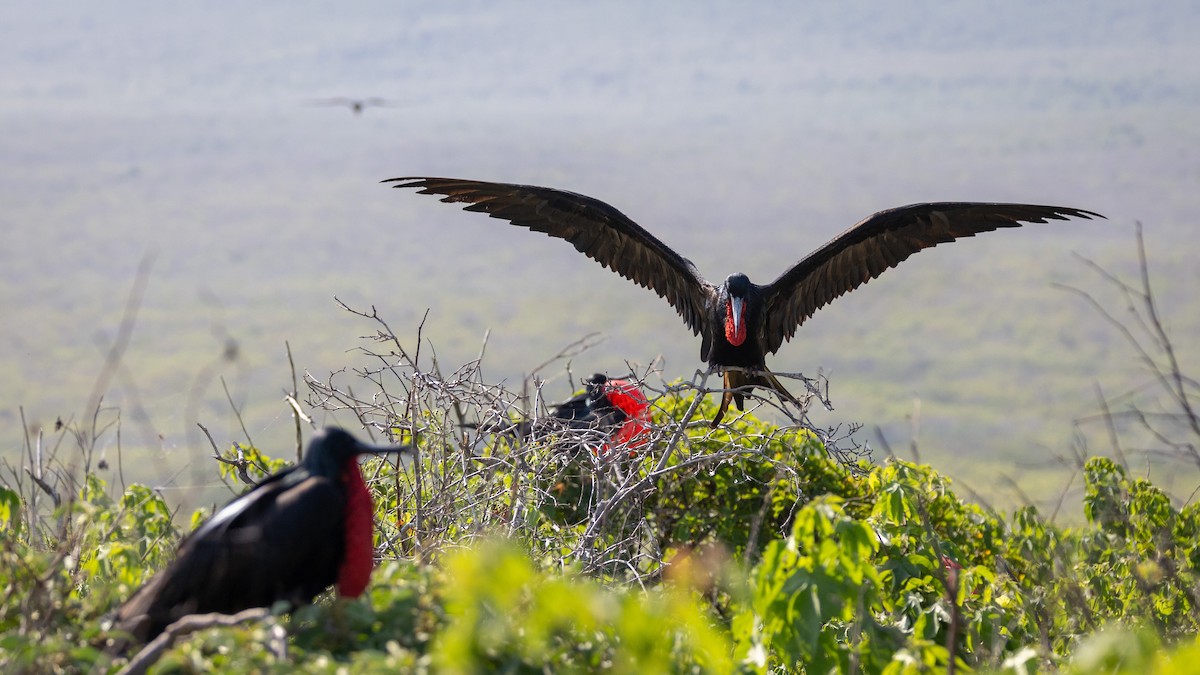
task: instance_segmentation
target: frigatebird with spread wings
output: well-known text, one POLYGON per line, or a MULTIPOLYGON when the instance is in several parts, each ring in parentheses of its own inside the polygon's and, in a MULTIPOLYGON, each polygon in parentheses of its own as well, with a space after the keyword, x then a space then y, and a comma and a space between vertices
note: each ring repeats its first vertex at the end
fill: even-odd
POLYGON ((1100 214, 1076 208, 1022 204, 961 202, 920 203, 881 211, 867 217, 793 265, 770 284, 759 286, 742 273, 731 274, 719 286, 705 279, 691 261, 681 256, 617 209, 592 197, 552 188, 448 178, 408 177, 387 179, 396 187, 417 189, 420 194, 440 195, 443 202, 465 204, 464 210, 478 212, 572 243, 579 252, 664 298, 701 339, 701 360, 724 371, 724 396, 712 426, 720 423, 731 400, 742 410, 744 395, 757 386, 773 390, 786 400, 797 402, 766 367, 764 355, 776 352, 816 310, 874 278, 920 250, 996 229, 1075 218, 1104 218, 1100 214))

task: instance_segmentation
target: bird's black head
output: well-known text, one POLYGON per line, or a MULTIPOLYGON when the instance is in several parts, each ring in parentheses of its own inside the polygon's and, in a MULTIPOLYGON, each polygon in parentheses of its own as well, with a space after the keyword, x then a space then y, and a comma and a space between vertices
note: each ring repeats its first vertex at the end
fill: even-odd
POLYGON ((315 433, 309 444, 302 464, 311 474, 334 478, 338 477, 346 463, 355 460, 360 454, 379 454, 403 452, 409 450, 409 446, 376 446, 363 443, 344 430, 336 427, 328 427, 315 433))
POLYGON ((745 274, 737 273, 728 276, 721 289, 720 297, 721 309, 723 316, 725 340, 732 346, 741 346, 747 338, 748 330, 748 311, 752 304, 751 296, 754 291, 754 286, 745 274))
POLYGON ((751 292, 753 285, 747 276, 742 273, 737 273, 729 275, 726 279, 724 286, 729 296, 739 298, 746 298, 751 292))
POLYGON ((596 373, 584 381, 586 391, 588 395, 589 399, 595 400, 603 396, 605 387, 604 386, 608 379, 604 374, 596 373))

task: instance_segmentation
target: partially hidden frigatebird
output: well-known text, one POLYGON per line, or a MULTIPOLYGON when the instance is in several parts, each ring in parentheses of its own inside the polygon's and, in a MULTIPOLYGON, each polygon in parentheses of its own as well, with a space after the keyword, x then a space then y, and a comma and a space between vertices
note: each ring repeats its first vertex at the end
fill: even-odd
POLYGON ((644 444, 652 429, 650 423, 650 403, 636 382, 621 378, 609 378, 602 374, 596 373, 585 382, 585 393, 588 399, 588 415, 582 416, 585 421, 595 420, 593 424, 607 425, 608 435, 599 449, 602 456, 614 448, 626 448, 631 454, 644 444))
POLYGON ((373 505, 357 462, 359 455, 404 452, 408 446, 375 446, 364 444, 342 429, 326 428, 312 437, 302 463, 275 474, 225 506, 181 543, 175 560, 141 587, 117 611, 113 627, 140 643, 153 639, 175 621, 189 614, 217 612, 228 614, 285 601, 295 606, 306 604, 335 582, 341 596, 356 597, 365 590, 373 567, 373 505))
POLYGON ((584 381, 584 391, 563 402, 549 406, 549 415, 535 420, 524 420, 499 425, 493 424, 479 428, 486 433, 510 433, 524 439, 542 439, 565 429, 576 432, 575 440, 597 449, 600 455, 605 455, 613 448, 623 448, 633 452, 643 445, 652 429, 650 425, 650 403, 635 381, 619 378, 611 378, 597 372, 584 381))
POLYGON ((797 401, 766 368, 764 355, 776 352, 812 314, 831 301, 869 281, 922 249, 996 229, 1071 218, 1104 218, 1100 214, 1076 208, 1020 204, 956 202, 920 203, 882 211, 867 217, 798 262, 767 286, 754 285, 744 273, 730 274, 720 286, 707 281, 691 263, 611 205, 580 194, 543 187, 446 178, 403 177, 382 181, 425 194, 441 195, 444 203, 465 203, 464 210, 483 213, 572 243, 579 251, 622 276, 656 292, 675 308, 689 328, 702 337, 701 360, 724 371, 724 397, 711 425, 720 423, 732 399, 742 411, 744 394, 756 386, 773 390, 786 400, 797 401))

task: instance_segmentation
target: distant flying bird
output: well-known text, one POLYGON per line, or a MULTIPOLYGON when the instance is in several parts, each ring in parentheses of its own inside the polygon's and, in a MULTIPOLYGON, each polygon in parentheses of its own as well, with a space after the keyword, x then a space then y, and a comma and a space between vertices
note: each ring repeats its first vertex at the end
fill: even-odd
POLYGON ((391 107, 392 104, 386 99, 375 97, 360 99, 341 97, 332 97, 334 98, 316 99, 312 103, 316 105, 340 107, 347 107, 356 115, 361 115, 365 108, 372 107, 391 107))
POLYGON ((797 401, 766 368, 764 355, 776 352, 812 314, 834 299, 858 287, 923 249, 995 229, 1072 218, 1104 218, 1100 214, 1075 208, 1018 204, 952 202, 915 204, 882 211, 864 219, 801 260, 767 286, 754 285, 744 273, 731 274, 719 286, 705 280, 690 260, 679 255, 614 207, 587 196, 550 188, 445 178, 407 177, 384 180, 400 188, 416 188, 420 194, 441 195, 443 203, 465 203, 464 210, 478 212, 570 242, 582 253, 624 277, 656 292, 675 308, 689 328, 702 337, 701 360, 724 371, 724 397, 711 425, 719 425, 732 399, 742 411, 744 394, 756 386, 773 390, 786 400, 797 401), (752 371, 730 371, 725 367, 741 367, 752 371))
POLYGON ((341 596, 356 597, 365 590, 373 565, 373 505, 357 463, 359 455, 409 451, 408 446, 373 446, 362 443, 342 429, 328 428, 313 436, 302 463, 273 475, 224 507, 180 544, 176 559, 133 594, 117 611, 115 629, 129 633, 139 643, 151 640, 175 621, 189 614, 217 612, 228 614, 255 607, 268 607, 281 599, 295 606, 306 604, 335 582, 341 596))
POLYGON ((597 373, 585 380, 585 390, 564 402, 550 406, 548 416, 535 420, 524 420, 510 424, 490 425, 481 430, 490 433, 512 433, 521 438, 541 439, 564 429, 580 432, 583 438, 590 433, 595 433, 599 455, 606 455, 611 448, 624 448, 634 451, 644 443, 650 431, 650 403, 636 382, 626 379, 613 378, 597 373))

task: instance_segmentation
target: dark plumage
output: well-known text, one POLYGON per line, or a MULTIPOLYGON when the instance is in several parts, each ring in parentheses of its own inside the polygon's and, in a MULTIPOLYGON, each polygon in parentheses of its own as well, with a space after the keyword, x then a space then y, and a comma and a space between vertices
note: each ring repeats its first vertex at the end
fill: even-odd
POLYGON ((253 607, 268 607, 280 600, 296 605, 305 604, 336 581, 341 595, 359 596, 368 581, 372 562, 372 505, 356 461, 359 455, 407 451, 405 446, 368 446, 341 429, 329 428, 315 434, 301 464, 272 475, 242 496, 230 502, 181 543, 176 559, 139 589, 116 612, 115 629, 129 633, 137 643, 151 640, 177 619, 192 613, 233 613, 253 607))
POLYGON ((606 391, 607 376, 597 373, 584 380, 585 390, 564 402, 551 407, 550 414, 554 418, 567 422, 570 428, 579 429, 597 428, 607 432, 612 427, 621 423, 626 419, 626 415, 609 400, 606 391))
POLYGON ((391 103, 385 99, 377 97, 372 97, 363 99, 359 99, 344 97, 332 97, 334 98, 318 99, 313 101, 313 104, 325 106, 344 107, 349 108, 354 115, 361 115, 366 107, 391 107, 391 103))
POLYGON ((923 249, 995 229, 1073 218, 1104 217, 1086 209, 1020 204, 951 202, 915 204, 882 211, 867 217, 798 262, 767 286, 754 285, 744 274, 731 274, 720 286, 707 281, 691 263, 612 206, 584 195, 543 187, 443 178, 408 177, 385 180, 396 183, 395 187, 417 189, 420 194, 442 195, 442 202, 463 203, 466 211, 475 211, 571 242, 581 253, 666 299, 695 334, 701 335, 701 358, 712 367, 737 366, 759 372, 724 370, 725 395, 712 425, 719 424, 732 398, 740 411, 744 392, 755 386, 772 389, 788 400, 796 401, 766 368, 764 355, 776 352, 813 313, 836 298, 852 290, 923 249))
POLYGON ((641 444, 640 438, 649 431, 649 402, 636 383, 625 379, 614 379, 597 372, 584 381, 585 391, 563 402, 549 406, 549 415, 535 420, 523 420, 506 424, 480 427, 486 433, 512 434, 520 438, 542 439, 565 429, 573 431, 572 439, 586 441, 605 453, 610 445, 629 445, 632 449, 641 444))

